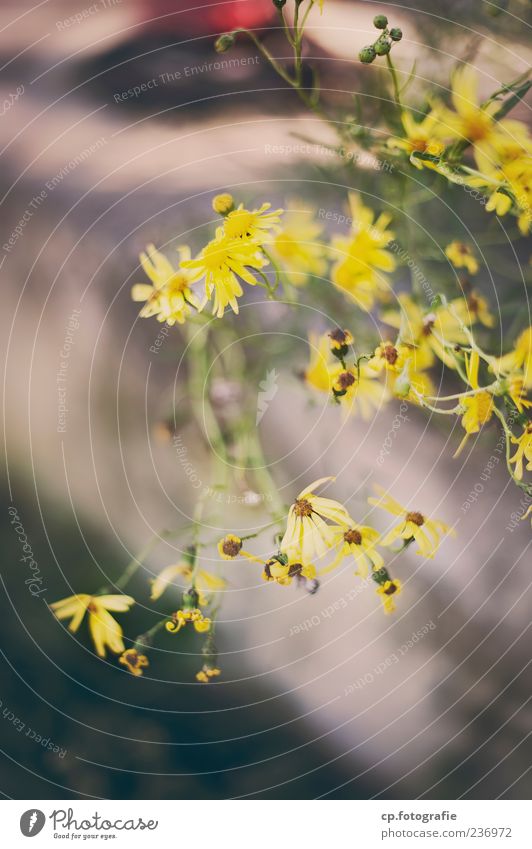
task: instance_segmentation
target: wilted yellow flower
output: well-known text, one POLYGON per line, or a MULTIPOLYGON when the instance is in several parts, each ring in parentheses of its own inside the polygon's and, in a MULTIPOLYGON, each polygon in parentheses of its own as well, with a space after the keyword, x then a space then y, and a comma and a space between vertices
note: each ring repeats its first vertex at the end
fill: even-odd
POLYGON ((237 300, 243 293, 239 280, 240 279, 253 286, 257 282, 250 269, 260 270, 269 262, 255 241, 244 239, 225 237, 222 227, 216 230, 216 238, 207 244, 200 252, 196 258, 182 263, 183 268, 192 270, 192 280, 205 279, 206 298, 210 299, 214 290, 213 314, 222 317, 228 304, 237 315, 239 310, 237 300))
MULTIPOLYGON (((141 266, 153 284, 135 284, 131 291, 132 299, 137 302, 146 302, 139 313, 142 318, 156 316, 158 321, 173 325, 177 322, 183 324, 192 307, 198 310, 201 303, 190 287, 194 278, 192 274, 184 268, 175 269, 169 260, 151 244, 140 255, 141 266)), ((178 249, 181 263, 190 259, 190 249, 186 246, 182 246, 178 249)))
POLYGON ((299 494, 289 511, 286 531, 280 545, 280 550, 288 555, 289 559, 307 565, 311 563, 315 556, 321 557, 330 548, 334 541, 334 529, 326 523, 331 521, 335 525, 348 526, 352 523, 346 508, 337 501, 315 495, 313 490, 326 482, 334 480, 334 477, 324 477, 313 482, 299 494))
POLYGON ((376 490, 379 494, 379 498, 372 497, 368 499, 369 503, 387 511, 395 516, 400 517, 401 521, 392 527, 390 531, 382 537, 380 544, 384 546, 389 545, 394 542, 398 537, 406 541, 413 539, 418 543, 419 547, 416 553, 428 558, 432 558, 437 550, 442 535, 455 533, 452 528, 440 521, 431 519, 419 511, 406 509, 394 499, 380 486, 375 486, 376 490))
POLYGON ((119 654, 125 651, 122 628, 109 612, 126 612, 136 601, 130 596, 117 594, 94 596, 86 594, 77 594, 54 603, 49 606, 59 620, 72 619, 68 627, 72 633, 76 633, 87 611, 88 612, 89 630, 97 652, 100 657, 106 657, 106 646, 113 652, 119 654))
POLYGON ((242 548, 242 539, 234 534, 228 534, 220 540, 217 546, 220 556, 225 560, 232 560, 239 556, 244 557, 252 561, 261 563, 264 562, 242 548))
POLYGON ((386 247, 395 234, 386 229, 392 218, 388 213, 381 213, 376 221, 374 211, 365 206, 356 193, 349 193, 349 201, 353 224, 353 233, 348 236, 337 236, 332 239, 333 255, 338 258, 331 272, 331 279, 334 284, 352 297, 358 306, 367 311, 371 310, 379 293, 389 293, 389 283, 381 272, 392 272, 396 267, 396 260, 386 247))
POLYGON ((219 676, 222 673, 220 668, 211 666, 207 664, 204 664, 201 670, 196 674, 196 678, 198 682, 205 683, 210 683, 211 678, 219 676))
POLYGON ((402 585, 400 581, 396 579, 388 580, 378 586, 376 592, 380 596, 384 606, 384 612, 388 614, 395 612, 395 602, 394 597, 402 592, 402 585))
POLYGON ((275 582, 282 586, 289 586, 294 578, 304 578, 307 580, 314 580, 316 577, 316 571, 315 566, 309 563, 305 564, 291 560, 287 556, 282 555, 272 558, 264 564, 263 580, 270 582, 275 582))
POLYGON ((447 257, 456 268, 466 268, 469 273, 473 275, 477 273, 479 268, 478 262, 470 246, 460 241, 456 240, 447 245, 445 249, 445 253, 447 257))
POLYGON ((137 649, 132 648, 123 652, 119 658, 119 662, 124 665, 125 665, 129 672, 136 677, 140 677, 143 673, 143 669, 149 666, 148 658, 144 655, 138 653, 137 649))
POLYGON ((217 576, 203 569, 197 568, 194 570, 187 562, 181 562, 176 564, 172 564, 164 568, 152 582, 150 598, 153 602, 160 598, 169 586, 173 584, 175 578, 180 577, 189 582, 194 576, 194 585, 199 594, 200 605, 204 606, 207 602, 207 597, 209 593, 219 591, 225 588, 227 582, 222 578, 217 576))
POLYGON ((272 246, 275 254, 283 263, 283 271, 293 285, 298 286, 305 285, 310 277, 323 277, 327 268, 327 264, 325 256, 325 246, 319 242, 322 232, 322 227, 315 221, 312 210, 303 208, 298 204, 291 205, 285 213, 282 228, 275 236, 272 246))
POLYGON ((401 118, 406 137, 402 138, 390 137, 387 142, 388 147, 405 151, 409 155, 411 163, 420 170, 424 167, 434 168, 435 164, 429 160, 424 159, 415 154, 426 154, 436 157, 440 157, 445 149, 445 145, 442 140, 442 133, 444 129, 441 123, 441 116, 439 110, 435 108, 418 123, 410 112, 403 111, 401 118))
POLYGON ((223 224, 223 231, 228 240, 239 239, 253 241, 260 245, 273 241, 271 232, 280 228, 280 216, 284 211, 280 209, 270 212, 271 203, 263 203, 260 208, 250 211, 241 204, 234 210, 228 213, 223 224))
POLYGON ((166 629, 171 633, 177 633, 190 622, 194 625, 195 630, 200 633, 209 632, 211 625, 211 619, 204 616, 200 609, 196 608, 184 608, 176 611, 172 616, 171 620, 166 623, 166 629))
POLYGON ((380 570, 384 564, 384 560, 376 548, 380 535, 376 530, 368 526, 353 523, 348 527, 339 527, 334 529, 332 546, 336 551, 336 556, 330 565, 321 570, 321 574, 325 574, 335 569, 345 558, 352 557, 357 565, 356 574, 365 577, 368 571, 368 560, 371 565, 372 570, 380 570))
POLYGON ((532 422, 529 422, 524 429, 520 437, 512 437, 512 442, 518 446, 516 451, 509 461, 511 463, 515 463, 515 475, 520 481, 523 476, 523 462, 525 458, 527 462, 526 469, 532 471, 532 422))

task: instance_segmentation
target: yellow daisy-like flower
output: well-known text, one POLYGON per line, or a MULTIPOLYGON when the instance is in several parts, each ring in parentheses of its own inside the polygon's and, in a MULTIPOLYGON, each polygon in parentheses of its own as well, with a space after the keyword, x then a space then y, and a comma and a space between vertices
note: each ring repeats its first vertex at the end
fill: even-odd
POLYGON ((291 283, 296 286, 305 285, 311 277, 323 277, 327 268, 325 253, 325 246, 319 242, 322 232, 321 226, 315 221, 311 210, 302 208, 300 204, 290 206, 284 216, 282 228, 275 236, 272 247, 275 254, 282 262, 284 267, 284 272, 289 278, 291 283))
POLYGON ((272 558, 264 564, 264 570, 262 574, 263 580, 270 582, 275 582, 282 586, 289 586, 294 578, 303 578, 312 582, 316 577, 316 571, 315 566, 309 563, 305 564, 293 561, 286 557, 281 556, 272 558))
POLYGON ((289 560, 301 563, 305 566, 311 563, 315 556, 319 557, 325 554, 334 542, 334 530, 327 522, 342 526, 348 526, 352 523, 346 508, 335 500, 322 497, 315 495, 313 491, 322 484, 334 480, 334 477, 324 477, 313 482, 299 494, 289 510, 286 530, 280 545, 280 550, 288 555, 289 560))
POLYGON ((523 375, 523 381, 526 388, 532 388, 532 325, 520 334, 517 341, 514 349, 509 353, 498 359, 494 368, 498 375, 500 372, 508 374, 522 369, 523 375))
POLYGON ((388 580, 378 586, 376 592, 380 596, 384 606, 384 612, 387 614, 392 614, 395 610, 395 596, 400 594, 402 590, 402 585, 400 581, 396 579, 388 580))
POLYGON ((389 398, 389 393, 386 387, 379 379, 376 371, 366 364, 361 364, 359 368, 354 367, 346 369, 340 364, 331 369, 331 374, 333 394, 340 402, 348 414, 360 414, 363 419, 368 420, 374 415, 389 398))
POLYGON ((396 267, 396 259, 385 247, 394 237, 394 233, 386 229, 392 217, 384 212, 375 221, 375 213, 363 204, 355 193, 349 193, 349 201, 353 224, 353 235, 333 237, 332 246, 333 253, 338 259, 331 272, 331 279, 334 284, 348 294, 362 310, 369 311, 373 307, 375 300, 380 294, 389 292, 389 284, 382 272, 392 272, 396 267))
POLYGON ((140 654, 138 652, 134 647, 123 652, 119 658, 119 662, 124 665, 125 665, 129 672, 136 677, 139 677, 143 675, 143 669, 149 666, 149 662, 146 655, 140 654))
POLYGON ((196 681, 203 683, 209 683, 213 677, 218 677, 221 673, 221 669, 217 667, 209 666, 208 664, 204 664, 202 668, 196 675, 196 681))
POLYGON ((382 487, 376 486, 376 490, 379 494, 379 498, 372 497, 368 499, 369 503, 387 511, 393 515, 401 518, 400 522, 392 527, 389 532, 382 537, 380 544, 384 546, 392 544, 396 539, 400 538, 406 541, 413 539, 418 543, 419 547, 416 553, 428 558, 433 558, 439 545, 441 536, 448 534, 454 535, 454 530, 447 525, 440 521, 431 519, 419 511, 405 508, 389 495, 382 487))
POLYGON ((532 422, 529 422, 523 431, 522 435, 518 438, 512 437, 512 442, 518 446, 516 451, 509 461, 511 463, 515 463, 515 475, 520 481, 523 476, 523 462, 526 458, 527 463, 526 468, 528 471, 532 471, 532 422))
POLYGON ((110 615, 109 611, 118 612, 126 612, 136 601, 130 596, 117 594, 94 596, 86 594, 79 594, 57 601, 49 606, 59 620, 72 619, 68 627, 72 633, 76 633, 86 613, 88 612, 89 629, 97 654, 102 658, 106 656, 106 647, 116 654, 124 653, 123 631, 118 622, 110 615))
POLYGON ((464 324, 469 325, 479 322, 489 328, 495 327, 495 317, 491 314, 488 303, 485 298, 473 289, 467 293, 466 297, 460 297, 455 299, 450 302, 450 306, 454 314, 459 317, 464 324))
POLYGON ((409 155, 411 163, 418 169, 425 167, 434 168, 436 163, 421 158, 418 154, 426 154, 436 157, 441 157, 446 145, 442 141, 442 129, 440 111, 435 108, 418 123, 410 112, 403 112, 401 118, 406 138, 389 138, 387 144, 389 148, 403 150, 409 155))
POLYGON ((450 368, 455 368, 455 362, 451 354, 447 351, 444 343, 465 344, 467 339, 461 328, 459 319, 451 314, 447 308, 439 306, 426 314, 409 295, 400 294, 398 298, 400 309, 387 311, 382 314, 382 320, 387 324, 398 329, 401 342, 416 349, 415 362, 415 370, 420 371, 433 365, 436 356, 440 359, 450 368))
POLYGON ((329 345, 331 350, 335 355, 335 356, 347 354, 349 347, 353 345, 354 339, 350 331, 337 328, 336 329, 327 334, 330 341, 329 345))
POLYGON ((237 208, 226 215, 223 226, 224 235, 230 240, 237 239, 250 240, 260 245, 271 242, 273 238, 271 232, 280 228, 280 216, 284 211, 280 209, 270 212, 271 204, 263 203, 260 208, 250 211, 241 204, 237 208))
MULTIPOLYGON (((131 295, 134 302, 146 302, 139 313, 142 318, 156 316, 158 321, 173 325, 177 322, 183 324, 192 307, 200 310, 200 301, 190 288, 194 278, 185 268, 174 268, 170 261, 151 244, 140 255, 141 266, 153 284, 136 284, 132 287, 131 295)), ((178 249, 181 263, 190 260, 190 249, 186 246, 182 246, 178 249)))
POLYGON ((478 262, 470 246, 460 241, 456 240, 445 247, 445 254, 455 268, 466 268, 469 273, 473 275, 477 273, 479 269, 478 262))
POLYGON ((375 350, 374 355, 367 365, 378 372, 385 370, 392 394, 416 404, 420 403, 419 395, 423 396, 432 394, 434 388, 432 382, 428 376, 420 370, 415 370, 418 357, 417 353, 418 349, 413 346, 403 344, 393 345, 389 340, 380 344, 375 350))
POLYGON ((384 559, 376 549, 380 535, 376 530, 368 526, 353 523, 349 528, 341 527, 334 529, 333 536, 333 547, 336 551, 336 556, 330 565, 321 570, 321 574, 325 574, 335 569, 345 558, 352 557, 357 565, 356 573, 362 577, 366 577, 368 570, 368 561, 371 565, 372 570, 380 570, 384 565, 384 559))
POLYGON ((213 313, 219 317, 223 316, 226 306, 230 306, 237 315, 239 310, 237 300, 243 293, 239 280, 243 280, 253 287, 257 282, 250 269, 260 270, 269 262, 255 241, 244 238, 230 238, 225 235, 222 227, 216 230, 216 238, 207 244, 200 252, 196 258, 182 263, 182 267, 191 270, 193 280, 205 279, 206 298, 210 299, 214 291, 213 313))
POLYGON ((194 585, 199 594, 199 599, 200 605, 205 606, 207 603, 209 594, 225 589, 226 581, 222 578, 202 569, 195 570, 186 562, 179 563, 170 565, 164 568, 152 582, 150 600, 154 601, 159 599, 170 585, 171 586, 176 578, 182 578, 189 583, 194 576, 194 585))
POLYGON ((486 163, 493 165, 494 157, 499 149, 503 150, 510 139, 520 133, 519 122, 508 120, 496 120, 495 115, 500 108, 500 103, 495 100, 488 103, 480 103, 478 95, 478 78, 476 72, 471 67, 464 65, 454 73, 452 81, 452 100, 455 111, 444 108, 441 109, 441 119, 448 136, 459 141, 468 141, 473 147, 478 166, 482 172, 486 163))
POLYGON ((198 633, 204 633, 209 631, 212 623, 210 618, 204 616, 200 609, 196 608, 186 608, 177 610, 172 616, 171 620, 166 623, 166 630, 172 633, 177 633, 190 622, 198 633))
MULTIPOLYGON (((493 396, 485 391, 479 391, 472 395, 463 396, 460 403, 464 412, 461 421, 462 426, 466 432, 454 456, 458 456, 470 435, 479 432, 482 426, 492 418, 494 406, 493 396)), ((479 361, 479 354, 474 350, 470 355, 465 357, 466 373, 469 384, 474 390, 479 389, 478 377, 479 361)))

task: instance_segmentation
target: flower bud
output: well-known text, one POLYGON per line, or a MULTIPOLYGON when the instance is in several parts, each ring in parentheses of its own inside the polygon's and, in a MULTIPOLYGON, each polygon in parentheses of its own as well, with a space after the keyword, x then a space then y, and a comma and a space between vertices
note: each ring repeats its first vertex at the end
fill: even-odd
POLYGON ((361 49, 359 53, 359 59, 362 63, 369 64, 373 62, 376 56, 376 52, 372 44, 361 49))
POLYGON ((212 207, 215 212, 220 215, 226 215, 234 209, 234 200, 231 194, 227 193, 223 193, 215 196, 212 201, 212 207))
POLYGON ((379 56, 385 55, 389 53, 391 49, 391 43, 388 39, 379 38, 376 42, 374 46, 375 53, 379 56))
POLYGON ((236 39, 235 33, 227 33, 221 35, 216 41, 214 46, 217 53, 224 53, 228 51, 234 44, 236 39))
POLYGON ((395 395, 403 398, 408 396, 411 388, 410 365, 412 361, 408 357, 402 370, 396 380, 393 389, 395 395))
POLYGON ((388 20, 386 16, 381 14, 374 17, 373 22, 374 26, 378 29, 384 30, 387 26, 388 20))
POLYGON ((393 41, 397 42, 401 40, 403 36, 402 30, 399 28, 392 28, 389 33, 390 37, 393 41))

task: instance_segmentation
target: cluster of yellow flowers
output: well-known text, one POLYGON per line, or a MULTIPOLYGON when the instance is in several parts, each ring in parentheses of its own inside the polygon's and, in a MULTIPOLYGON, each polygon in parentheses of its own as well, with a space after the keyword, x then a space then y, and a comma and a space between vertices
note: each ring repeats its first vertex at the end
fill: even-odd
MULTIPOLYGON (((335 569, 348 557, 354 560, 357 575, 366 579, 369 569, 387 613, 395 609, 394 598, 401 590, 401 581, 391 578, 378 547, 389 547, 399 538, 404 548, 414 541, 419 545, 416 553, 426 558, 433 558, 443 535, 454 534, 454 530, 442 522, 428 517, 422 512, 403 507, 380 487, 376 487, 379 497, 369 497, 369 503, 390 513, 397 519, 383 536, 373 527, 353 521, 345 507, 338 501, 315 494, 314 490, 335 479, 326 476, 313 482, 299 493, 289 510, 285 532, 280 540, 278 552, 265 562, 252 557, 263 565, 263 580, 287 586, 294 581, 315 582, 318 574, 323 575, 335 569), (318 570, 315 564, 331 555, 332 562, 318 570)), ((250 558, 242 549, 242 541, 234 535, 229 535, 219 542, 219 550, 224 551, 224 557, 233 559, 242 555, 250 558)))
POLYGON ((182 324, 192 312, 201 312, 209 301, 213 299, 212 312, 219 317, 223 316, 226 307, 230 306, 236 314, 239 310, 237 298, 243 295, 241 281, 255 287, 258 281, 253 272, 261 273, 263 268, 270 263, 265 246, 272 242, 272 232, 280 228, 280 216, 284 210, 270 211, 271 204, 265 202, 258 209, 248 210, 241 204, 235 209, 231 195, 220 195, 213 198, 214 211, 224 216, 223 224, 216 228, 215 237, 192 259, 189 246, 179 246, 178 251, 180 260, 177 268, 152 244, 140 256, 141 265, 152 284, 135 284, 132 288, 133 301, 146 302, 139 315, 146 317, 156 316, 158 320, 172 325, 176 323, 182 324), (192 286, 199 281, 204 281, 204 295, 201 299, 192 286))
MULTIPOLYGON (((452 80, 452 110, 436 99, 432 101, 430 110, 420 121, 416 120, 413 113, 405 109, 402 114, 402 124, 405 135, 401 138, 392 137, 387 140, 388 149, 405 151, 416 168, 431 167, 452 181, 483 189, 487 196, 486 211, 494 211, 500 216, 512 211, 517 215, 519 229, 524 234, 529 232, 532 221, 532 139, 526 125, 519 121, 504 118, 506 107, 494 96, 484 102, 479 102, 477 73, 468 65, 464 65, 455 71, 452 80), (465 147, 472 147, 476 168, 466 166, 460 168, 465 147)), ((507 87, 497 94, 510 92, 507 87)))

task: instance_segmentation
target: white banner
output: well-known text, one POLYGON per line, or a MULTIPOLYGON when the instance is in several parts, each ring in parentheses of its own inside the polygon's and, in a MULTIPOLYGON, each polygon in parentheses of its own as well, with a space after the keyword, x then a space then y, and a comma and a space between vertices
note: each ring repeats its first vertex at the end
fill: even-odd
POLYGON ((61 845, 65 842, 95 845, 109 844, 122 847, 220 845, 238 849, 284 849, 292 843, 310 849, 340 845, 347 847, 420 847, 508 847, 512 849, 527 849, 531 847, 529 803, 524 801, 315 801, 213 801, 209 800, 63 801, 10 801, 1 802, 2 844, 7 848, 32 845, 36 848, 61 845), (36 844, 28 844, 33 837, 36 844))

